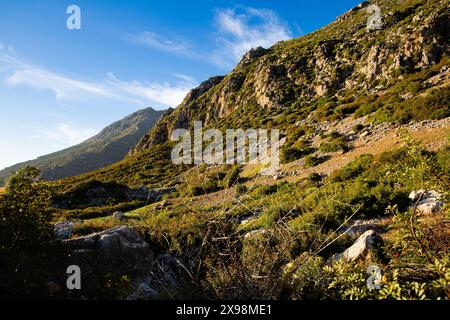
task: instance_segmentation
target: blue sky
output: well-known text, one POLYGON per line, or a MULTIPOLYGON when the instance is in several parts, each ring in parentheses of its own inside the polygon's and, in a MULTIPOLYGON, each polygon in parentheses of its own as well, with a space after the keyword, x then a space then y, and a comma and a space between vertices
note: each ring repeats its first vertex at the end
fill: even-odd
POLYGON ((190 89, 211 76, 228 73, 246 51, 259 45, 267 47, 279 41, 307 34, 334 20, 338 16, 361 1, 342 0, 304 1, 299 0, 223 1, 204 0, 188 1, 87 0, 79 1, 46 0, 42 1, 0 0, 0 164, 1 168, 74 145, 95 134, 103 127, 139 109, 149 106, 159 109, 176 106, 190 89), (69 30, 66 26, 67 15, 66 8, 70 5, 78 5, 81 10, 81 30, 69 30))

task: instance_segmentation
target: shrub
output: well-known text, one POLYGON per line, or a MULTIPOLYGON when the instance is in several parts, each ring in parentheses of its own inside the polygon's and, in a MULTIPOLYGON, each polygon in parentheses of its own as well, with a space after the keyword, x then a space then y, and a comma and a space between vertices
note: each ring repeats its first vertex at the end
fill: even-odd
POLYGON ((319 157, 312 155, 305 157, 305 166, 308 167, 313 167, 325 161, 326 161, 327 157, 324 156, 320 157, 319 157))
POLYGON ((314 152, 314 149, 309 146, 308 143, 302 140, 298 140, 294 145, 290 146, 285 145, 281 150, 280 154, 282 163, 286 163, 297 160, 314 152))
POLYGON ((45 297, 49 295, 43 283, 56 278, 65 272, 63 251, 59 246, 55 239, 49 211, 51 195, 49 190, 42 184, 38 183, 37 179, 40 173, 36 168, 26 167, 10 178, 6 193, 0 200, 0 259, 2 267, 0 274, 0 296, 10 298, 45 297))
POLYGON ((365 170, 366 170, 373 161, 373 156, 368 154, 365 154, 356 160, 351 162, 348 164, 344 166, 345 167, 333 175, 335 180, 339 181, 343 181, 355 178, 365 170))
POLYGON ((348 148, 344 137, 340 137, 336 139, 335 139, 330 142, 325 142, 320 145, 319 150, 319 151, 328 153, 329 152, 336 152, 342 150, 346 151, 348 148))

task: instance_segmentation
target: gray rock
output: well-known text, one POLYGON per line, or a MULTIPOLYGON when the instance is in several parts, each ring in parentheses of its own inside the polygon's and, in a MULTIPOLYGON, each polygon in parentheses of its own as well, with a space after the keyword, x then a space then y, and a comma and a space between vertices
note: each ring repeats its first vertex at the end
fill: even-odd
POLYGON ((258 208, 255 212, 250 213, 243 216, 239 217, 239 220, 240 224, 246 224, 251 221, 257 219, 261 214, 261 213, 258 208))
POLYGON ((251 50, 244 54, 243 58, 241 60, 240 65, 245 66, 250 64, 256 59, 264 55, 268 50, 263 48, 263 47, 260 46, 256 48, 252 48, 251 50))
POLYGON ((263 235, 267 233, 267 230, 263 229, 258 229, 260 230, 253 230, 246 233, 245 232, 244 239, 250 239, 258 235, 263 235))
POLYGON ((370 133, 367 131, 362 132, 359 136, 361 138, 367 137, 366 136, 370 133))
POLYGON ((87 290, 96 290, 101 282, 106 277, 113 278, 127 275, 134 286, 141 283, 150 281, 151 277, 151 271, 154 260, 154 255, 148 243, 144 241, 140 234, 135 230, 126 226, 119 226, 114 228, 82 237, 62 241, 70 251, 69 260, 70 264, 78 265, 81 269, 82 281, 82 287, 87 290))
POLYGON ((183 276, 190 275, 186 270, 187 270, 180 260, 174 257, 169 254, 159 254, 155 260, 153 271, 153 278, 151 284, 152 287, 155 288, 158 293, 162 293, 172 295, 183 285, 183 276))
POLYGON ((65 221, 61 221, 54 224, 54 231, 57 239, 61 240, 70 238, 70 236, 71 236, 74 224, 73 222, 65 221))
POLYGON ((137 285, 137 287, 131 294, 127 296, 126 300, 152 300, 156 299, 158 295, 156 291, 152 288, 146 283, 144 282, 137 285))
POLYGON ((118 211, 114 213, 113 214, 113 218, 114 218, 121 221, 121 220, 125 219, 125 214, 122 212, 118 211))
POLYGON ((355 220, 351 226, 346 227, 345 233, 352 237, 360 235, 365 232, 369 230, 373 230, 377 232, 382 232, 384 231, 384 227, 382 226, 382 222, 384 222, 380 219, 372 219, 368 220, 355 220))
POLYGON ((354 244, 345 250, 338 258, 342 258, 346 261, 355 261, 361 258, 366 257, 370 250, 374 249, 378 246, 382 244, 383 242, 382 238, 373 230, 368 230, 359 237, 354 244))
POLYGON ((430 214, 435 213, 441 210, 444 206, 444 202, 440 200, 442 198, 442 194, 434 190, 419 190, 417 191, 412 191, 409 196, 409 197, 413 203, 412 208, 416 207, 416 210, 422 213, 426 214, 430 214))

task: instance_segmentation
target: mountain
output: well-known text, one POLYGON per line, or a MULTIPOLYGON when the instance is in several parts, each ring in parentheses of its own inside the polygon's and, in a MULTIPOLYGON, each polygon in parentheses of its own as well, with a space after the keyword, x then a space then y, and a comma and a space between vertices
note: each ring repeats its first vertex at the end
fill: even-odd
MULTIPOLYGON (((393 300, 450 298, 450 265, 448 251, 450 244, 449 202, 450 178, 450 98, 449 19, 448 0, 375 0, 362 3, 323 28, 306 36, 278 43, 268 49, 256 48, 247 53, 229 74, 211 78, 190 92, 176 109, 168 109, 122 160, 100 169, 52 183, 52 200, 46 209, 39 200, 30 198, 30 189, 41 187, 26 175, 18 178, 21 183, 1 197, 9 201, 0 210, 5 231, 12 224, 29 220, 15 219, 14 210, 49 210, 55 218, 55 229, 70 252, 69 259, 56 265, 78 265, 83 271, 83 289, 72 291, 69 298, 113 299, 312 300, 382 299, 393 300), (204 128, 228 129, 279 128, 283 138, 280 170, 272 176, 261 176, 256 165, 175 165, 170 156, 175 144, 169 138, 176 128, 193 129, 194 121, 202 121, 204 128)), ((50 277, 62 288, 67 280, 50 277)), ((10 274, 17 278, 19 268, 10 268, 10 274)), ((16 233, 11 233, 10 243, 17 243, 16 233)))
POLYGON ((151 108, 147 108, 136 112, 108 126, 95 136, 77 145, 66 149, 6 168, 0 171, 0 181, 5 181, 10 174, 25 166, 34 166, 40 169, 43 178, 49 180, 54 180, 77 175, 94 170, 98 169, 121 160, 130 150, 152 127, 157 121, 163 113, 163 111, 158 111, 151 108))
POLYGON ((153 185, 164 184, 183 170, 170 163, 170 148, 169 137, 175 128, 192 128, 194 120, 203 121, 205 127, 213 127, 223 130, 227 128, 279 128, 288 139, 283 149, 283 157, 287 160, 294 160, 302 157, 306 142, 298 141, 300 126, 320 127, 329 122, 339 121, 349 117, 367 118, 368 123, 398 123, 402 124, 429 119, 442 119, 449 116, 449 45, 447 40, 449 27, 448 0, 411 0, 399 2, 380 0, 364 2, 340 16, 335 21, 315 32, 299 38, 280 42, 268 49, 256 48, 247 53, 233 70, 225 76, 213 77, 191 91, 177 108, 169 111, 132 150, 124 160, 114 165, 74 179, 80 181, 87 179, 112 180, 131 185, 153 185), (381 24, 375 25, 368 23, 372 14, 368 12, 369 6, 375 4, 381 9, 381 24), (148 165, 149 159, 157 161, 166 170, 160 170, 148 165))
POLYGON ((376 121, 399 121, 403 123, 413 120, 435 119, 449 116, 448 63, 449 46, 447 41, 449 26, 448 1, 405 1, 398 3, 391 1, 371 1, 378 4, 382 13, 382 25, 375 29, 367 29, 369 3, 365 2, 341 16, 334 22, 320 30, 303 37, 278 43, 270 49, 256 48, 247 53, 236 67, 226 77, 214 77, 204 82, 197 88, 190 92, 183 102, 173 113, 161 120, 147 137, 135 148, 134 152, 168 140, 172 131, 177 128, 189 128, 194 120, 201 120, 204 124, 217 128, 242 128, 277 127, 288 131, 298 122, 306 119, 311 123, 340 119, 352 114, 359 116, 371 114, 376 121), (439 75, 440 82, 433 82, 432 77, 439 75), (431 104, 426 108, 421 108, 426 102, 431 104), (436 99, 435 94, 442 96, 442 100, 436 99))

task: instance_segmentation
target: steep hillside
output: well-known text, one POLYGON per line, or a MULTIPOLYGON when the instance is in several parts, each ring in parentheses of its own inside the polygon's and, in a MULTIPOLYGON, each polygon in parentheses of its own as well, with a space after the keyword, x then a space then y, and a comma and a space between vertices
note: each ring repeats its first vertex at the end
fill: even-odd
POLYGON ((25 166, 35 166, 41 170, 43 178, 49 180, 55 180, 84 173, 101 168, 121 160, 130 150, 153 126, 161 116, 163 112, 155 110, 151 108, 147 108, 136 112, 110 125, 102 130, 99 134, 75 146, 29 161, 12 166, 0 171, 0 182, 5 181, 10 174, 25 166))
POLYGON ((367 125, 385 122, 405 123, 430 119, 442 119, 449 116, 449 46, 447 41, 449 26, 448 0, 407 0, 399 2, 379 0, 370 2, 380 6, 382 25, 378 28, 367 28, 367 21, 371 15, 367 11, 369 2, 365 2, 339 17, 336 21, 317 31, 306 36, 278 43, 270 49, 256 48, 247 53, 242 60, 228 75, 211 78, 189 93, 179 107, 170 110, 133 149, 124 161, 96 172, 74 179, 80 181, 94 178, 104 181, 114 181, 134 185, 146 184, 151 185, 165 184, 181 170, 170 163, 169 150, 163 154, 155 152, 154 145, 161 145, 159 149, 170 150, 169 136, 175 128, 191 128, 194 120, 202 120, 205 127, 225 128, 280 128, 287 141, 282 150, 282 157, 286 163, 308 155, 309 151, 314 151, 305 132, 305 127, 314 129, 327 121, 338 121, 348 117, 359 118, 363 116, 367 125), (167 170, 162 172, 151 167, 154 155, 167 170))
POLYGON ((188 128, 193 120, 201 120, 207 125, 220 128, 277 127, 290 131, 298 122, 307 119, 311 123, 340 119, 350 114, 357 116, 372 114, 372 121, 399 121, 404 123, 411 120, 436 119, 449 116, 448 38, 449 22, 448 1, 431 0, 427 1, 410 0, 401 2, 389 1, 371 1, 381 6, 382 24, 381 29, 367 30, 366 23, 370 15, 365 11, 369 3, 364 3, 346 13, 325 28, 301 38, 281 42, 269 49, 258 48, 247 53, 231 73, 223 77, 214 77, 203 83, 189 94, 178 108, 169 116, 162 120, 134 150, 136 151, 167 140, 174 128, 188 128))

